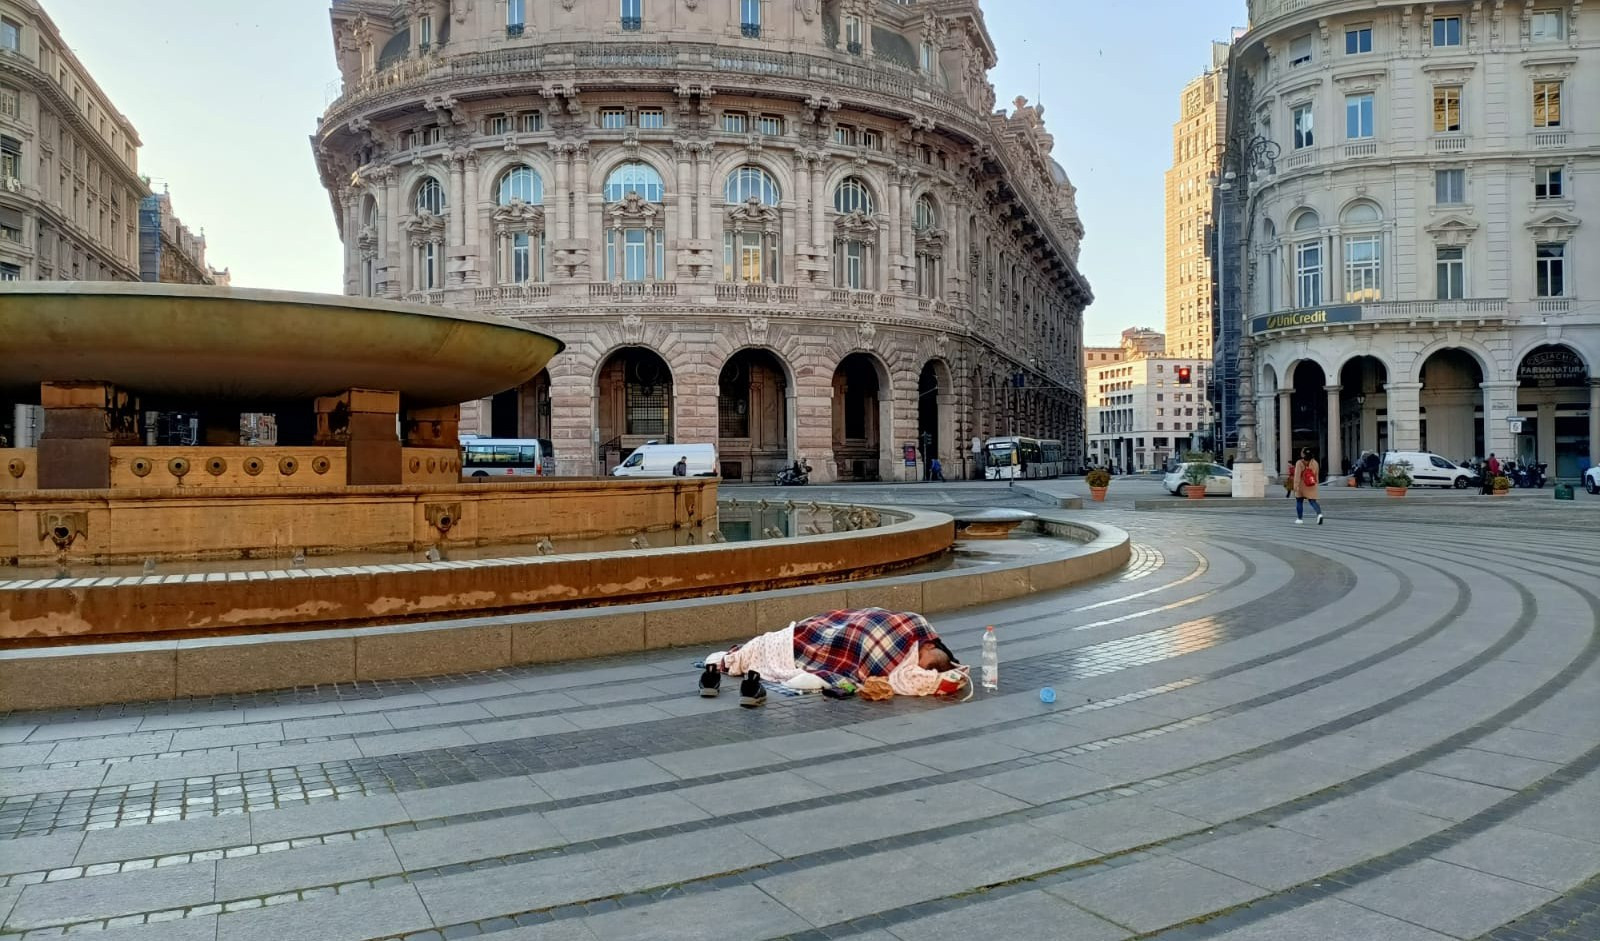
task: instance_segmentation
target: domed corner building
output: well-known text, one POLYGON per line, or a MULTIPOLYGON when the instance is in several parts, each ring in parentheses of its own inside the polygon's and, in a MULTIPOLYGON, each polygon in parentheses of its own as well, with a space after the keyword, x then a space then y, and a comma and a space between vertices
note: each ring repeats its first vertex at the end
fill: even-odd
POLYGON ((976 0, 418 0, 398 4, 334 0, 331 13, 343 89, 321 119, 312 146, 345 243, 346 293, 475 308, 533 323, 569 344, 550 369, 525 387, 462 406, 462 432, 553 439, 562 474, 601 474, 646 440, 717 443, 724 477, 760 480, 801 458, 819 479, 910 479, 920 474, 922 445, 941 458, 947 477, 976 474, 970 440, 1008 434, 1062 439, 1074 467, 1082 458, 1081 314, 1092 294, 1077 265, 1083 229, 1037 105, 998 111, 986 75, 997 59, 976 0))
POLYGON ((1250 29, 1234 46, 1229 156, 1243 155, 1250 197, 1226 207, 1228 228, 1248 233, 1246 322, 1254 342, 1258 436, 1265 465, 1285 467, 1292 449, 1311 446, 1334 473, 1365 450, 1424 449, 1454 460, 1487 455, 1548 463, 1550 475, 1574 480, 1600 453, 1600 5, 1573 0, 1411 3, 1400 0, 1250 0, 1250 29))

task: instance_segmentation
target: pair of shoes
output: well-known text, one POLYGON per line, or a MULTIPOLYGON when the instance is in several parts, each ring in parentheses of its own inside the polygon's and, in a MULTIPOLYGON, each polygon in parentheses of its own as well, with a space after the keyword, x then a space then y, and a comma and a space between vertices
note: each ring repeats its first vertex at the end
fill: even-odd
POLYGON ((1317 517, 1317 524, 1322 526, 1324 518, 1320 512, 1317 517))
POLYGON ((755 708, 765 704, 767 697, 767 693, 761 681, 760 674, 754 670, 749 670, 740 685, 740 707, 755 708))
POLYGON ((719 694, 721 674, 716 666, 708 664, 703 671, 699 680, 699 693, 701 697, 715 697, 719 694))
POLYGON ((1295 521, 1296 526, 1297 525, 1303 525, 1303 519, 1299 518, 1298 517, 1295 521))

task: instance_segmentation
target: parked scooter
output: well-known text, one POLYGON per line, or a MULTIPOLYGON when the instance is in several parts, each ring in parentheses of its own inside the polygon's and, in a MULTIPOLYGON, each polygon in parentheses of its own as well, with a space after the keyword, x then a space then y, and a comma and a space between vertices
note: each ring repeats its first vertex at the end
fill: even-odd
POLYGON ((803 465, 798 461, 791 467, 785 468, 779 472, 775 479, 775 485, 780 486, 801 486, 809 483, 809 475, 813 468, 809 464, 803 465))

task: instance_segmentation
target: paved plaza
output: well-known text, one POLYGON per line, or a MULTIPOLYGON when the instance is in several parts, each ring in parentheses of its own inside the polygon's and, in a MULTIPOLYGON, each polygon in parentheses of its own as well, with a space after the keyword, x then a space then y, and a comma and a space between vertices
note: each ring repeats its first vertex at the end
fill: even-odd
MULTIPOLYGON (((0 728, 0 936, 146 941, 430 939, 959 939, 975 938, 1398 941, 1461 939, 1596 941, 1600 929, 1600 497, 1555 504, 1547 492, 1500 499, 1421 493, 1386 503, 1330 492, 1326 525, 1292 525, 1292 502, 1136 510, 1132 501, 1161 497, 1152 481, 1116 481, 1110 503, 1057 513, 1127 529, 1135 547, 1127 569, 1086 586, 938 617, 934 623, 963 659, 974 663, 985 624, 1001 637, 1001 690, 960 703, 899 699, 884 703, 775 696, 760 710, 695 695, 694 649, 484 674, 5 717, 0 728)), ((1045 504, 1003 484, 809 488, 807 497, 939 507, 1012 505, 1047 512, 1045 504)), ((724 497, 772 492, 729 487, 724 497)), ((1079 482, 1041 488, 1076 494, 1079 482)))

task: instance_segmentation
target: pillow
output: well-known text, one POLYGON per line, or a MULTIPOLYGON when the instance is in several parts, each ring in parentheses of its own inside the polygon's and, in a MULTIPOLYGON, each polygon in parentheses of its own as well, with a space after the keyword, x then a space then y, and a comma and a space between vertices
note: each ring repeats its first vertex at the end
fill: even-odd
POLYGON ((820 691, 828 685, 822 678, 810 673, 803 671, 781 683, 787 689, 802 692, 811 692, 820 691))

